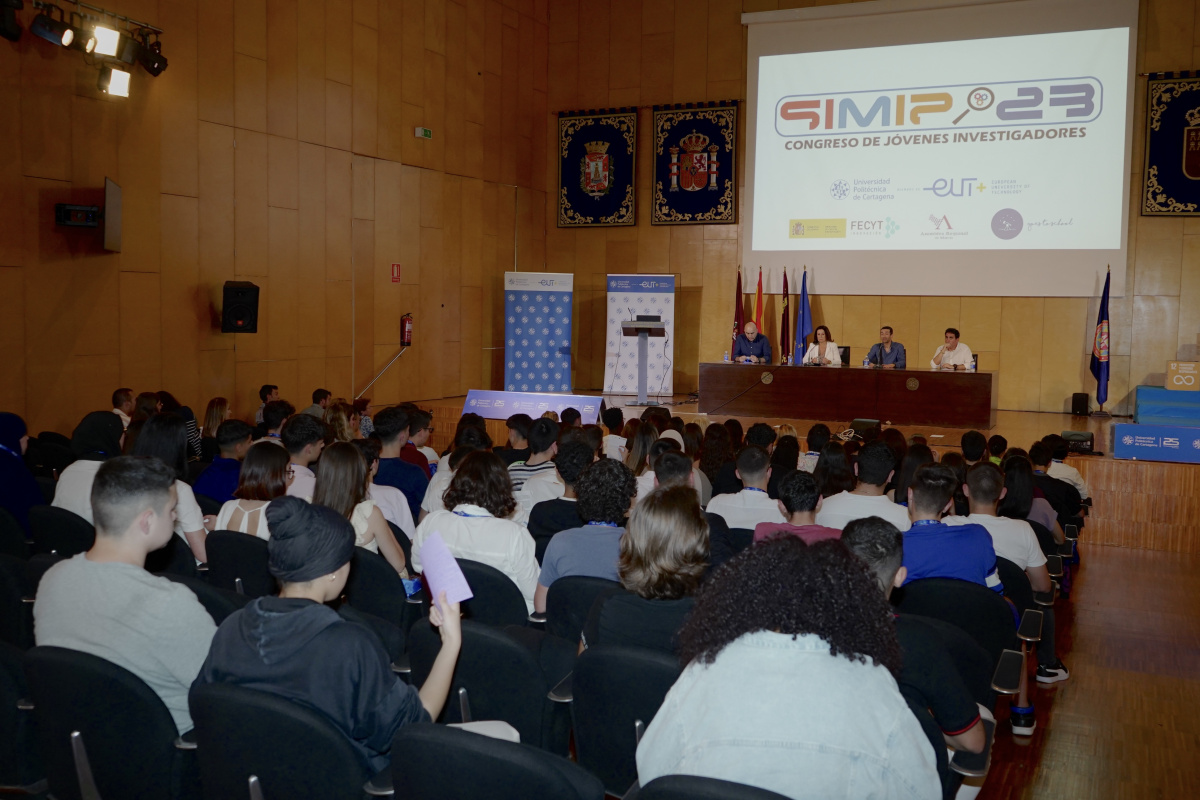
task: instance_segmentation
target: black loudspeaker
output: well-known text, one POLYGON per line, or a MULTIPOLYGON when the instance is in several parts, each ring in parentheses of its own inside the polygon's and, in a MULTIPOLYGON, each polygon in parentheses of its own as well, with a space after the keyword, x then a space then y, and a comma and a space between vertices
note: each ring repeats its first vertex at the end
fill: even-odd
POLYGON ((873 437, 868 433, 874 430, 874 438, 876 438, 881 429, 880 420, 856 418, 851 423, 851 427, 858 439, 865 440, 873 437))
POLYGON ((223 288, 222 325, 220 331, 234 333, 257 333, 259 297, 259 287, 253 283, 240 281, 227 281, 223 288))
POLYGON ((1090 432, 1070 431, 1062 431, 1061 436, 1067 441, 1070 452, 1081 454, 1090 454, 1094 452, 1094 434, 1090 432))
POLYGON ((1086 393, 1072 393, 1071 413, 1076 416, 1088 416, 1090 412, 1089 405, 1089 395, 1086 393))

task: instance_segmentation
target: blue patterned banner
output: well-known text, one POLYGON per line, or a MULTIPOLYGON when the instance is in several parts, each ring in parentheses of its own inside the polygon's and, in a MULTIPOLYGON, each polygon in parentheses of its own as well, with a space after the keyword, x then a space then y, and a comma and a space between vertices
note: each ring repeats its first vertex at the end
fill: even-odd
POLYGON ((633 108, 583 112, 559 112, 559 174, 558 227, 632 226, 636 222, 635 195, 637 110, 633 108))
POLYGON ((1121 423, 1112 425, 1112 433, 1114 441, 1113 454, 1116 459, 1127 459, 1200 464, 1200 428, 1194 427, 1121 423))
POLYGON ((1177 78, 1174 73, 1164 73, 1148 80, 1147 119, 1142 215, 1184 216, 1200 214, 1200 73, 1181 72, 1177 78))
POLYGON ((474 412, 487 419, 506 419, 513 414, 524 413, 537 420, 548 409, 560 415, 565 408, 572 407, 580 412, 582 424, 596 424, 600 414, 601 398, 597 396, 516 392, 469 389, 462 413, 474 412))
POLYGON ((736 223, 736 176, 737 100, 717 103, 676 106, 656 106, 654 112, 654 199, 651 223, 656 225, 736 223))
POLYGON ((573 275, 569 274, 517 272, 506 272, 504 276, 505 294, 505 387, 507 391, 571 392, 571 336, 573 275))

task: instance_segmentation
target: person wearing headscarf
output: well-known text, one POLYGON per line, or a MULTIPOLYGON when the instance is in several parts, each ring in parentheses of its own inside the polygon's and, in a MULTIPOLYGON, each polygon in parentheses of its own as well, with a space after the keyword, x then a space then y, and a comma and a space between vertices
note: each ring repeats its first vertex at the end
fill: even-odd
POLYGON ((25 463, 23 458, 28 442, 27 426, 20 416, 7 412, 0 412, 0 507, 9 512, 28 534, 29 530, 28 508, 45 503, 40 488, 25 463))
POLYGON ((363 767, 373 774, 387 766, 392 737, 402 724, 435 720, 445 704, 461 644, 460 607, 440 593, 428 619, 439 628, 443 645, 421 690, 402 682, 391 670, 389 658, 376 634, 346 620, 325 604, 341 595, 348 578, 355 537, 351 523, 334 510, 292 497, 281 497, 267 505, 269 569, 282 585, 279 597, 260 597, 228 617, 220 626, 195 684, 229 683, 279 696, 320 712, 343 731, 360 755, 363 767))
POLYGON ((77 459, 61 473, 56 488, 52 506, 71 511, 89 522, 93 522, 93 513, 91 503, 91 489, 97 472, 104 461, 122 455, 124 427, 120 419, 109 411, 96 411, 86 415, 72 433, 71 448, 77 459))

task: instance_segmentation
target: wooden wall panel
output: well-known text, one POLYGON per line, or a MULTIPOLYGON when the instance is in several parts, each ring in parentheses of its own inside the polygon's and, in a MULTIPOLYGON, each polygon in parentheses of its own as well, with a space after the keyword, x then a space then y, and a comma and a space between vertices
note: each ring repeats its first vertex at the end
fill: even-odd
POLYGON ((144 386, 162 385, 162 351, 160 298, 160 276, 154 273, 121 272, 119 278, 120 382, 128 386, 144 386))
POLYGON ((197 65, 198 85, 198 118, 204 121, 226 125, 234 125, 234 45, 230 32, 233 26, 233 0, 203 0, 202 11, 197 15, 198 27, 197 65))
POLYGON ((267 66, 266 103, 267 133, 295 140, 297 136, 298 68, 299 21, 297 0, 267 0, 266 57, 267 66))
POLYGON ((7 299, 8 306, 5 313, 0 316, 0 342, 4 343, 5 357, 0 360, 0 407, 21 415, 26 416, 25 328, 25 309, 23 279, 23 270, 18 267, 0 267, 0 296, 7 299))
POLYGON ((160 141, 161 155, 161 192, 196 197, 198 192, 198 38, 197 0, 178 0, 160 5, 161 25, 170 32, 170 68, 154 80, 161 85, 160 141))

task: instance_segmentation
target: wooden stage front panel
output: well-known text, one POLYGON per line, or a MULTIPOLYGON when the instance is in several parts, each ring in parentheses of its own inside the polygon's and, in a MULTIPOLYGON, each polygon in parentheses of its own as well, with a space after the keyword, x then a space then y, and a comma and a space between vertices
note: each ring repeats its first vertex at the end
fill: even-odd
POLYGON ((802 419, 877 419, 887 424, 937 425, 987 430, 994 427, 998 384, 992 372, 885 370, 846 366, 840 368, 709 363, 699 364, 699 413, 802 419))

